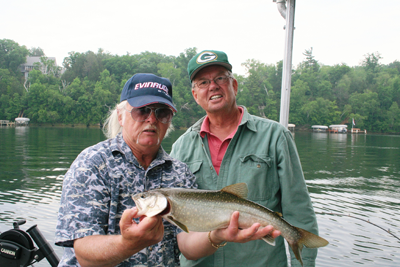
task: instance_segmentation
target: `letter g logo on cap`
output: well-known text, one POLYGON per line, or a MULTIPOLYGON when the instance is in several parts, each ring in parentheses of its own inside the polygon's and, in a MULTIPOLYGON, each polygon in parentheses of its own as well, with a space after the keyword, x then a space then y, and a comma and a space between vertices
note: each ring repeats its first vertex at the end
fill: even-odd
POLYGON ((198 57, 197 60, 196 60, 198 64, 201 64, 212 61, 217 59, 217 55, 215 53, 211 52, 205 52, 201 53, 198 57))

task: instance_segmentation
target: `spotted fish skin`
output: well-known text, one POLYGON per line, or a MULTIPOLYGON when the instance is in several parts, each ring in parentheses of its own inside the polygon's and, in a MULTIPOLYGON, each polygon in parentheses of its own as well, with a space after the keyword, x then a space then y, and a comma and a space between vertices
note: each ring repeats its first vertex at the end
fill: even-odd
MULTIPOLYGON (((255 223, 260 223, 261 226, 271 225, 277 230, 281 231, 281 235, 285 238, 293 251, 296 257, 302 265, 301 252, 303 246, 310 248, 316 248, 326 246, 329 242, 318 236, 303 229, 293 226, 284 220, 280 214, 269 209, 259 204, 246 199, 248 190, 245 182, 228 186, 219 191, 176 188, 165 188, 153 190, 132 196, 140 212, 145 199, 152 198, 156 201, 160 201, 165 197, 168 203, 163 207, 158 207, 157 211, 152 210, 152 214, 161 214, 164 218, 173 223, 185 231, 205 232, 228 227, 232 213, 239 210, 239 227, 244 229, 249 227, 255 223)), ((273 246, 275 244, 267 236, 264 240, 273 246)))

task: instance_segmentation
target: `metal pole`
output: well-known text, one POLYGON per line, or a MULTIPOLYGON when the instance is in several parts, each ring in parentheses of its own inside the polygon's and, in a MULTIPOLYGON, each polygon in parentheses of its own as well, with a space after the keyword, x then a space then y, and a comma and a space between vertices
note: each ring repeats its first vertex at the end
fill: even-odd
POLYGON ((295 4, 296 0, 287 0, 286 19, 286 24, 285 31, 286 29, 285 41, 285 45, 283 65, 282 81, 281 94, 280 122, 284 127, 288 128, 288 127, 290 100, 291 81, 292 65, 293 38, 294 28, 294 24, 295 4))

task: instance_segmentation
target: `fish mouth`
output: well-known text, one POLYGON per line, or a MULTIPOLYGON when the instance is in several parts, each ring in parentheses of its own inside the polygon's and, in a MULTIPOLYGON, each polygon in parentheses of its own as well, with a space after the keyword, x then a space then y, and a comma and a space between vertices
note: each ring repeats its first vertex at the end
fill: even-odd
POLYGON ((139 202, 138 200, 134 198, 135 199, 133 199, 135 204, 138 209, 139 213, 142 209, 142 208, 140 204, 140 200, 139 202))
MULTIPOLYGON (((160 216, 168 215, 170 213, 171 209, 171 204, 169 200, 167 200, 167 207, 165 209, 158 213, 153 215, 162 215, 160 216)), ((138 210, 138 215, 144 215, 140 213, 142 212, 142 208, 140 198, 139 199, 135 198, 133 198, 135 204, 138 210)))

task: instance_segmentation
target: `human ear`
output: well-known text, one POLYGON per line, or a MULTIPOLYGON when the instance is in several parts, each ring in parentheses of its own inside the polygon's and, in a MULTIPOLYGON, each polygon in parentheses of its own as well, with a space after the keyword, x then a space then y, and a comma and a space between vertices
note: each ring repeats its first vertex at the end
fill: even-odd
POLYGON ((194 99, 198 105, 197 97, 197 93, 195 89, 192 89, 192 94, 194 98, 194 99))
POLYGON ((118 121, 121 127, 123 127, 124 123, 124 117, 120 110, 117 110, 117 113, 118 121))

